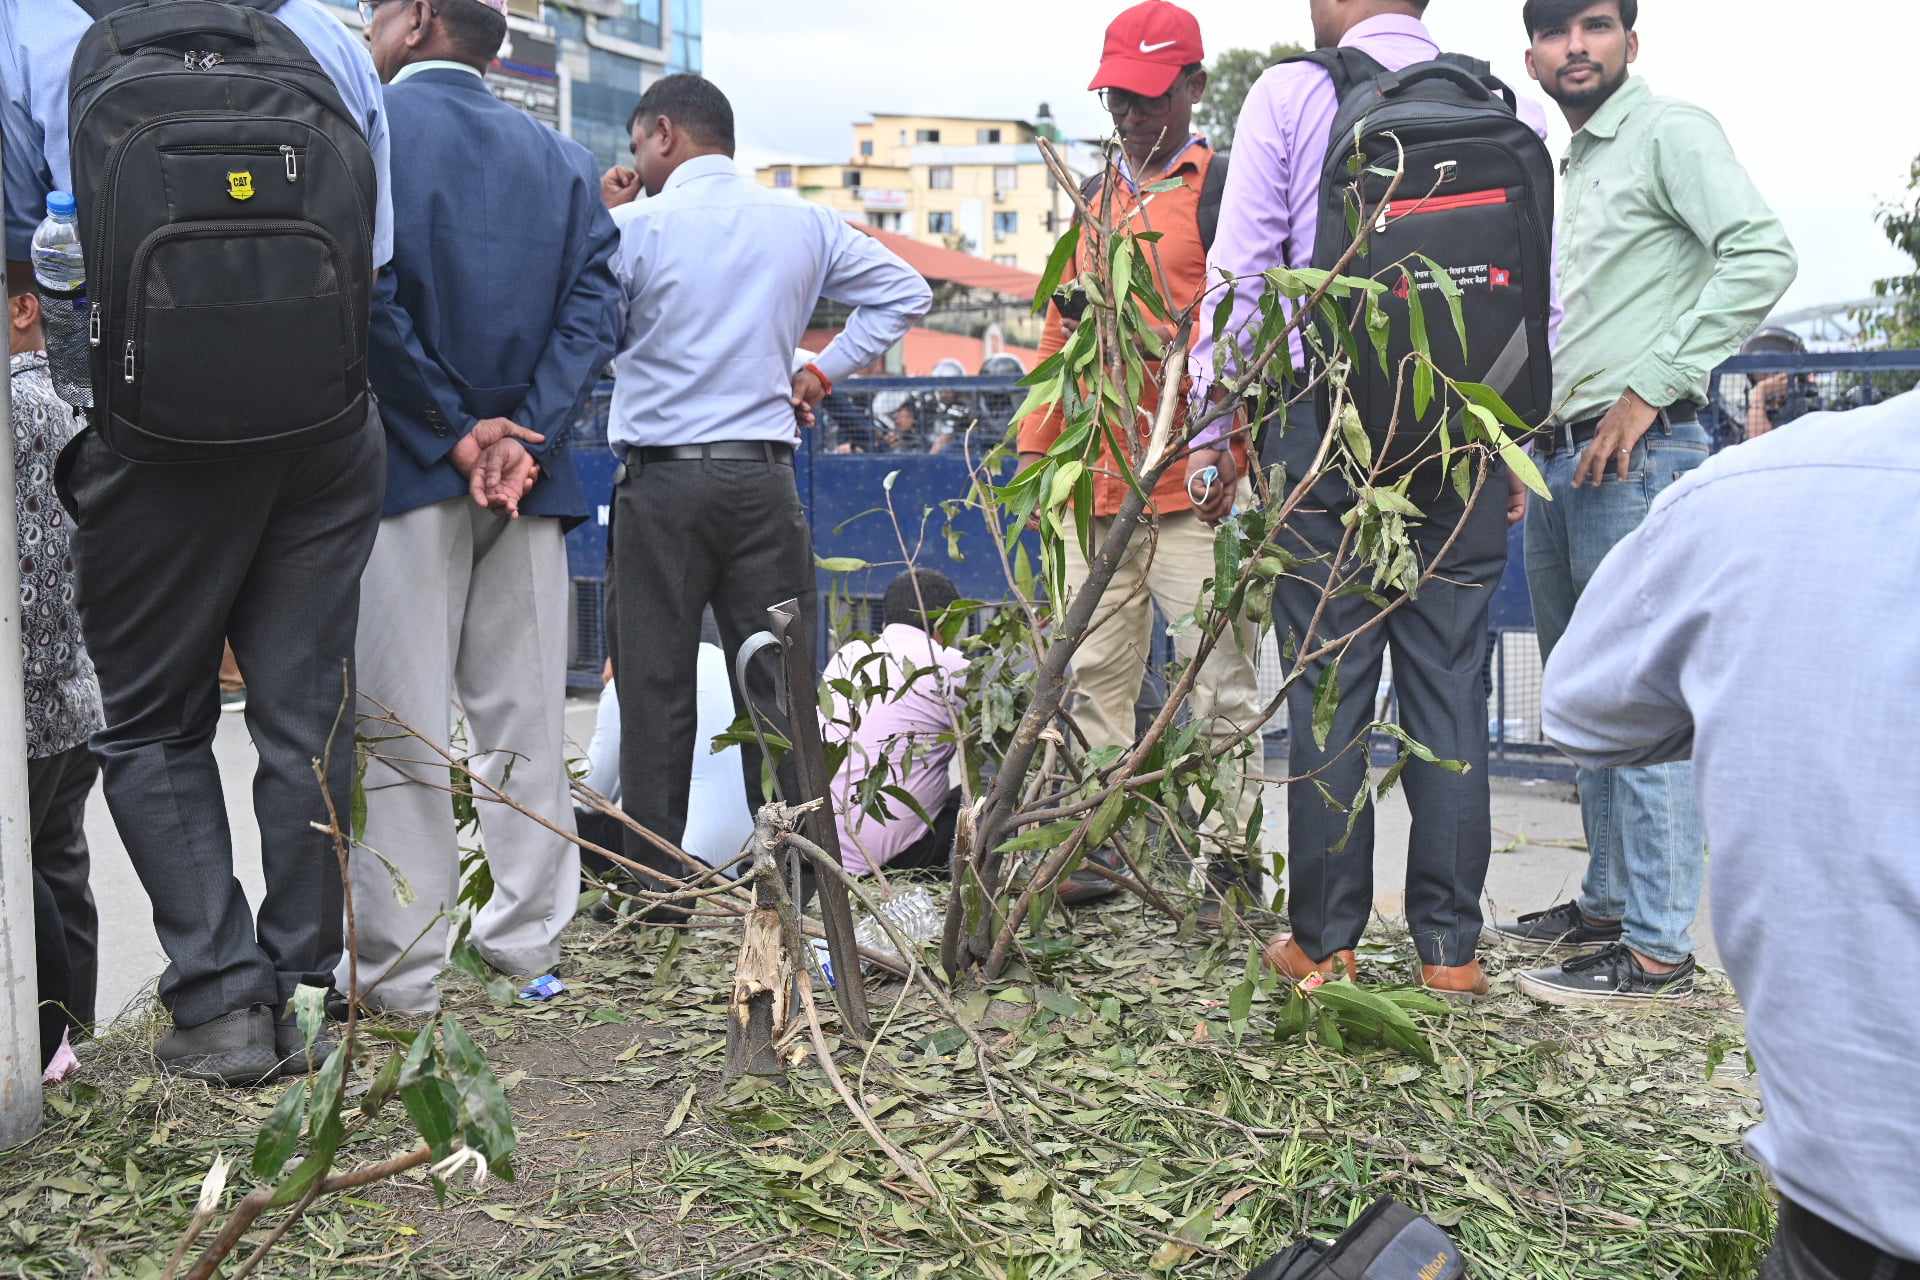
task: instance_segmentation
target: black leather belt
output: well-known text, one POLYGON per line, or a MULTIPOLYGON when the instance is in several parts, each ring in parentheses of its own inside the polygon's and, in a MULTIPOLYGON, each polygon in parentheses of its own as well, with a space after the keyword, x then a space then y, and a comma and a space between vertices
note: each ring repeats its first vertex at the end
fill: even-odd
POLYGON ((731 461, 762 461, 772 464, 792 465, 794 452, 790 445, 764 441, 722 441, 704 444, 668 446, 646 446, 628 450, 626 457, 628 463, 648 464, 671 461, 697 461, 709 459, 731 461))
MULTIPOLYGON (((1538 444, 1543 457, 1550 458, 1561 452, 1576 452, 1591 442, 1604 415, 1600 415, 1570 424, 1550 424, 1537 431, 1533 438, 1538 444)), ((1652 431, 1671 436, 1674 426, 1696 421, 1701 408, 1697 402, 1679 402, 1661 410, 1652 431)))
POLYGON ((1920 1277, 1920 1263, 1898 1259, 1784 1197, 1781 1206, 1782 1228, 1796 1234, 1807 1251, 1836 1277, 1873 1277, 1877 1280, 1915 1280, 1920 1277))

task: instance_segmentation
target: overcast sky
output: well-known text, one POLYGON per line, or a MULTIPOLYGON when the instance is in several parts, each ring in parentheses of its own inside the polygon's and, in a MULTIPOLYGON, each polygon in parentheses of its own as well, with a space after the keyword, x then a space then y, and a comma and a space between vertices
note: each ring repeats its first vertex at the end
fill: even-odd
MULTIPOLYGON (((1885 243, 1872 219, 1879 202, 1899 195, 1920 142, 1920 119, 1903 68, 1920 40, 1920 4, 1900 0, 1822 7, 1799 0, 1643 0, 1639 29, 1644 47, 1635 71, 1661 93, 1688 98, 1716 113, 1760 188, 1784 219, 1801 258, 1800 277, 1782 306, 1794 308, 1864 297, 1874 277, 1901 271, 1904 259, 1885 243)), ((1045 100, 1068 133, 1092 137, 1106 123, 1086 85, 1097 63, 1105 23, 1124 6, 1119 0, 809 0, 707 0, 704 68, 735 103, 742 161, 847 159, 851 122, 875 111, 1030 118, 1045 100)), ((1443 47, 1484 57, 1520 92, 1539 92, 1525 74, 1519 0, 1434 0, 1427 17, 1443 47)), ((1210 55, 1224 48, 1310 40, 1307 0, 1192 0, 1210 55)), ((1568 135, 1552 109, 1554 155, 1563 155, 1568 135)))

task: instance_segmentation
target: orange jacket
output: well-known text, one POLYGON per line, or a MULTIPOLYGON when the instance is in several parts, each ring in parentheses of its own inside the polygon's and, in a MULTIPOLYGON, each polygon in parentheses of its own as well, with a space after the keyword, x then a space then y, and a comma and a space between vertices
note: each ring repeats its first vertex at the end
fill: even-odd
MULTIPOLYGON (((1173 168, 1145 185, 1149 186, 1177 175, 1184 185, 1148 195, 1145 200, 1110 166, 1102 184, 1105 190, 1089 202, 1098 211, 1101 199, 1108 201, 1107 215, 1116 225, 1137 232, 1151 230, 1162 233, 1157 245, 1142 245, 1141 257, 1175 316, 1198 299, 1206 283, 1206 252, 1199 234, 1198 204, 1214 154, 1204 141, 1197 140, 1176 158, 1173 168)), ((1129 490, 1123 471, 1107 459, 1104 439, 1094 469, 1095 515, 1103 517, 1116 515, 1129 490)), ((1021 453, 1043 453, 1054 444, 1065 424, 1063 413, 1058 408, 1029 415, 1021 424, 1017 442, 1021 453)), ((1152 494, 1151 510, 1162 515, 1191 509, 1184 464, 1176 461, 1164 474, 1152 494)), ((1143 453, 1161 397, 1157 363, 1149 359, 1135 431, 1143 453)), ((1066 334, 1058 307, 1050 304, 1038 355, 1043 360, 1065 346, 1066 334)), ((1073 274, 1092 274, 1105 248, 1085 226, 1076 250, 1073 274)), ((1162 339, 1170 342, 1176 329, 1149 315, 1147 319, 1162 339)), ((1183 397, 1176 420, 1176 430, 1184 424, 1187 408, 1183 397)), ((1244 474, 1244 446, 1236 441, 1235 453, 1244 474)), ((1204 311, 1197 324, 1209 323, 1204 311)))

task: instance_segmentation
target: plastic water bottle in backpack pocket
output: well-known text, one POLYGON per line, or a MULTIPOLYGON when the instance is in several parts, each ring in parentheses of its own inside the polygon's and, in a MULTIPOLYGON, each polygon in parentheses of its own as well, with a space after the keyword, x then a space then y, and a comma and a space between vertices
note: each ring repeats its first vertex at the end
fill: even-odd
POLYGON ((83 409, 92 408, 93 399, 89 365, 89 309, 84 258, 78 231, 74 197, 66 192, 52 192, 47 199, 48 215, 32 237, 31 255, 40 303, 42 324, 55 391, 65 402, 83 409))

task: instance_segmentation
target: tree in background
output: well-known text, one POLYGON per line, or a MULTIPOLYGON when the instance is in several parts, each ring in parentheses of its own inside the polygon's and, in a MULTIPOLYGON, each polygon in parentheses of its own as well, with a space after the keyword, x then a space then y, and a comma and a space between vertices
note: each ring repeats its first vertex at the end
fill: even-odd
POLYGON ((1908 190, 1902 199, 1883 205, 1876 219, 1889 243, 1913 260, 1914 270, 1908 274, 1881 279, 1874 283, 1874 295, 1891 303, 1884 309, 1863 310, 1855 316, 1860 323, 1862 346, 1909 350, 1920 346, 1920 158, 1916 158, 1910 170, 1908 190))
POLYGON ((1254 49, 1236 48, 1223 51, 1215 59, 1209 71, 1208 88, 1194 115, 1195 127, 1205 134, 1216 151, 1223 151, 1231 147, 1236 123, 1244 100, 1256 81, 1272 65, 1303 52, 1302 47, 1289 43, 1277 43, 1265 52, 1254 49))

